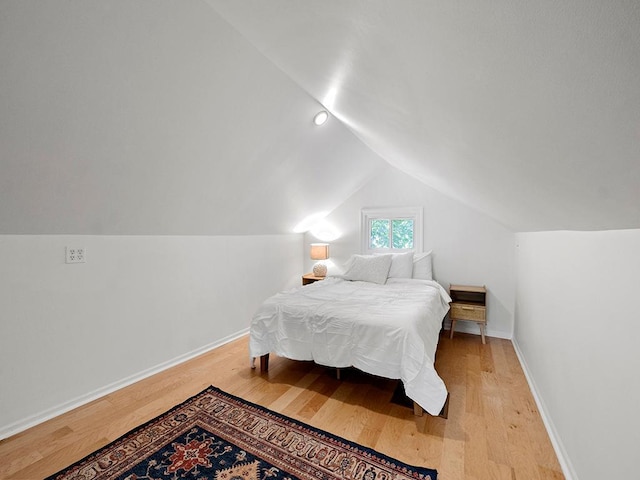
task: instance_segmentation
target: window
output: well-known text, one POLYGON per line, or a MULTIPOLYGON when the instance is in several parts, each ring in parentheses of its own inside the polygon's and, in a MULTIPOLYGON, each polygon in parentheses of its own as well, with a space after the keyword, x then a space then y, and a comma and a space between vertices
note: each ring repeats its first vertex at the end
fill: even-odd
POLYGON ((409 251, 422 252, 422 207, 401 207, 399 208, 374 208, 362 210, 362 221, 361 232, 363 253, 383 253, 409 251))

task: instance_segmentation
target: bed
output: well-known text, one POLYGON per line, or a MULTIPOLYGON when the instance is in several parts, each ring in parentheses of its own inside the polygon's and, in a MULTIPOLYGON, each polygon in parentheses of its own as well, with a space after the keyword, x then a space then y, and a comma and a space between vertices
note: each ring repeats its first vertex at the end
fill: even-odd
MULTIPOLYGON (((295 360, 311 360, 321 365, 338 368, 354 367, 371 374, 387 378, 402 380, 406 394, 418 406, 433 415, 441 414, 448 396, 446 387, 434 368, 435 356, 442 321, 449 308, 450 299, 443 287, 433 280, 415 278, 406 272, 399 277, 391 267, 393 256, 389 255, 385 267, 379 268, 376 277, 352 268, 343 276, 328 277, 324 280, 276 294, 265 301, 256 312, 251 322, 249 348, 252 361, 259 357, 268 360, 269 353, 295 360)), ((267 369, 268 362, 262 362, 262 368, 267 369)), ((363 263, 369 262, 370 258, 364 258, 363 263)))

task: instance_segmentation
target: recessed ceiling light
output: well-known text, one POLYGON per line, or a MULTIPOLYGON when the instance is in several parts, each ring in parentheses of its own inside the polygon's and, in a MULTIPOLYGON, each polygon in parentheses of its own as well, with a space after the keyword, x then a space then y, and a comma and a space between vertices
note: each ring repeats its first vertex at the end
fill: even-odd
POLYGON ((328 112, 323 110, 318 113, 314 116, 313 121, 316 126, 319 126, 323 124, 327 121, 329 115, 328 112))

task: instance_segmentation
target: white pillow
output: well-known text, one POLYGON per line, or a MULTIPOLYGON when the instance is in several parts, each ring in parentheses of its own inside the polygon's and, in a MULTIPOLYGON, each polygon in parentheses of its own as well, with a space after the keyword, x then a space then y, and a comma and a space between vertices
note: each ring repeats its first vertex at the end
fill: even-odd
POLYGON ((388 278, 412 278, 414 256, 414 252, 407 252, 405 253, 391 254, 391 266, 388 274, 388 278))
POLYGON ((413 265, 412 278, 417 279, 428 280, 432 280, 432 261, 431 256, 432 250, 426 253, 414 254, 413 261, 413 265))
POLYGON ((365 281, 380 284, 385 284, 390 268, 392 259, 390 255, 353 255, 348 269, 343 276, 343 279, 355 281, 365 281))

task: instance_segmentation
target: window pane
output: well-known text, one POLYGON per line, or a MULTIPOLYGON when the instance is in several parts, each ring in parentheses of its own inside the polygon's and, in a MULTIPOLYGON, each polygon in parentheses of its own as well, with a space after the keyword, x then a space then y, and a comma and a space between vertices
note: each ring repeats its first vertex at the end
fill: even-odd
POLYGON ((383 219, 373 219, 371 221, 370 248, 389 248, 389 232, 390 224, 389 220, 383 219))
POLYGON ((392 248, 397 249, 409 249, 413 248, 414 221, 410 219, 399 219, 392 221, 392 248))

